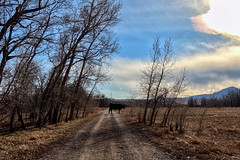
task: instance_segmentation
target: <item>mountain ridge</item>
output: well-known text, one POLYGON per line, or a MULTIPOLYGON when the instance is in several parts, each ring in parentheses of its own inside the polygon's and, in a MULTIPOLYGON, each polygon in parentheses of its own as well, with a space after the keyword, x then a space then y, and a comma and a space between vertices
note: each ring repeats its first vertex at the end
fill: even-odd
POLYGON ((191 98, 195 99, 200 100, 203 98, 209 99, 212 98, 217 98, 217 99, 221 98, 229 93, 229 92, 236 91, 240 90, 240 89, 233 86, 229 87, 228 87, 221 90, 213 93, 214 94, 205 94, 195 95, 183 98, 186 100, 190 99, 191 98))

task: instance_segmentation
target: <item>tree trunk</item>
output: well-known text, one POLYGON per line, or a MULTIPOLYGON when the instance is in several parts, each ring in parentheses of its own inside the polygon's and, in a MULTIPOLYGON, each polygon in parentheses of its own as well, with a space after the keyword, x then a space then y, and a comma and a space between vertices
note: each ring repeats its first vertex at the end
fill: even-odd
POLYGON ((11 115, 10 120, 10 131, 9 129, 10 133, 12 133, 14 132, 14 125, 15 115, 16 109, 14 106, 14 108, 11 115))
POLYGON ((52 124, 54 124, 58 123, 58 115, 59 107, 54 107, 53 112, 52 120, 52 124))
POLYGON ((151 126, 153 122, 153 118, 155 114, 156 107, 155 104, 152 110, 152 113, 150 119, 149 126, 151 126))
POLYGON ((148 110, 149 100, 147 99, 144 111, 143 116, 142 123, 146 124, 147 110, 148 110))
POLYGON ((171 110, 172 109, 168 107, 164 115, 161 125, 162 127, 166 127, 167 121, 171 110))
POLYGON ((156 111, 156 112, 153 119, 153 123, 155 123, 156 119, 159 109, 159 107, 156 111))
POLYGON ((42 120, 42 122, 41 126, 44 126, 47 122, 48 120, 50 124, 52 119, 52 118, 51 114, 52 116, 52 108, 50 109, 49 110, 42 120))
POLYGON ((58 121, 57 122, 59 123, 61 119, 62 113, 62 107, 60 107, 60 111, 58 117, 58 121))
POLYGON ((43 122, 42 115, 43 114, 39 113, 38 120, 36 124, 36 127, 41 129, 42 125, 42 120, 43 122))
POLYGON ((8 58, 8 54, 5 47, 3 49, 3 53, 2 57, 3 55, 2 60, 0 66, 0 84, 1 84, 3 76, 3 72, 7 62, 9 59, 8 58))
POLYGON ((65 119, 65 122, 68 122, 69 118, 68 117, 70 107, 68 107, 65 119))
POLYGON ((78 116, 80 108, 78 106, 76 113, 75 118, 78 118, 78 116))
POLYGON ((22 128, 25 129, 26 129, 26 128, 25 124, 23 120, 21 111, 19 107, 15 107, 17 108, 18 120, 20 121, 21 125, 22 128))
POLYGON ((73 114, 74 115, 75 106, 76 105, 72 104, 71 105, 70 111, 69 120, 73 120, 74 118, 73 114))

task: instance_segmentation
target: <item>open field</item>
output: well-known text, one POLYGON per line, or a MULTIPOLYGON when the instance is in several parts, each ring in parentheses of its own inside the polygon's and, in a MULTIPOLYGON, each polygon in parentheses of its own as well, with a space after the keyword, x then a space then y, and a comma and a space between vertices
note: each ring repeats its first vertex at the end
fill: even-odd
MULTIPOLYGON (((141 124, 137 123, 137 119, 139 108, 127 108, 121 111, 121 114, 126 116, 129 121, 136 127, 136 132, 143 132, 142 137, 143 140, 150 140, 151 144, 155 144, 165 152, 170 155, 172 155, 178 159, 215 159, 240 160, 240 108, 208 108, 205 116, 204 114, 202 132, 199 131, 199 124, 204 108, 187 108, 186 112, 185 131, 182 135, 175 131, 170 132, 168 127, 162 128, 160 124, 165 109, 161 108, 155 123, 151 126, 141 124)), ((11 134, 7 134, 0 136, 0 159, 32 159, 51 149, 64 139, 68 135, 88 122, 91 121, 93 116, 98 114, 94 114, 89 117, 82 119, 77 119, 73 121, 69 121, 68 123, 60 123, 57 125, 49 125, 41 129, 33 128, 29 128, 24 131, 18 131, 11 134)), ((120 116, 120 114, 116 113, 116 116, 120 116)), ((110 125, 102 125, 106 127, 110 125)))
POLYGON ((155 123, 151 126, 141 124, 137 123, 138 118, 139 108, 126 108, 123 112, 129 120, 145 133, 147 137, 164 148, 167 151, 174 155, 180 159, 225 159, 240 160, 240 108, 208 108, 206 113, 203 117, 203 122, 202 131, 199 131, 199 124, 204 108, 186 108, 185 130, 184 134, 180 134, 176 132, 170 132, 168 127, 163 128, 160 125, 165 109, 166 108, 161 108, 155 123))
POLYGON ((104 110, 99 108, 100 109, 96 109, 94 113, 89 115, 88 117, 80 119, 80 118, 66 123, 62 122, 56 125, 48 125, 42 128, 42 129, 30 127, 27 128, 27 130, 17 131, 13 133, 9 134, 5 134, 0 136, 0 159, 8 160, 9 159, 32 159, 47 151, 52 147, 53 147, 53 144, 57 143, 62 140, 62 139, 73 131, 74 131, 76 127, 80 127, 97 115, 104 110))

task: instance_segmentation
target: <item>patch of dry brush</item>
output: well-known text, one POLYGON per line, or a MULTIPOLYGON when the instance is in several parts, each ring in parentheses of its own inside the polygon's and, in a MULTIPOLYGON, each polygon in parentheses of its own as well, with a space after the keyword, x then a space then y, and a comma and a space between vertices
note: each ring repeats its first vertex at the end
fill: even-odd
POLYGON ((95 116, 100 112, 92 114, 85 118, 73 120, 66 123, 63 122, 56 125, 46 125, 48 126, 41 128, 43 129, 35 128, 28 128, 27 130, 19 131, 13 133, 0 136, 0 159, 8 160, 9 159, 30 159, 38 157, 40 154, 45 152, 50 149, 53 145, 53 144, 57 143, 62 140, 65 136, 72 132, 72 131, 78 127, 79 127, 88 121, 94 116, 95 116))
POLYGON ((166 150, 180 159, 231 159, 236 160, 240 158, 240 108, 208 108, 203 118, 202 127, 201 131, 199 131, 199 122, 202 118, 201 115, 205 108, 189 108, 186 116, 185 123, 184 134, 180 134, 177 132, 171 132, 168 127, 161 127, 160 125, 163 114, 166 109, 164 108, 160 108, 158 116, 155 123, 151 126, 149 126, 137 123, 137 119, 139 108, 132 109, 132 116, 130 116, 130 107, 124 111, 124 113, 130 122, 136 125, 140 130, 147 134, 145 135, 166 150))

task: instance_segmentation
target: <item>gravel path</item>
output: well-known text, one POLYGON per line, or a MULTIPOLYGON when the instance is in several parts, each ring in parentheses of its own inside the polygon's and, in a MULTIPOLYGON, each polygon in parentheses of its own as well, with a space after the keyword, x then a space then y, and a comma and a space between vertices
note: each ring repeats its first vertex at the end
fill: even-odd
POLYGON ((108 110, 105 110, 103 113, 94 118, 83 126, 81 129, 77 129, 67 137, 59 144, 53 147, 54 148, 44 155, 42 156, 41 160, 101 160, 123 159, 126 160, 145 160, 149 159, 154 160, 171 160, 170 155, 168 155, 162 151, 153 144, 146 139, 129 125, 122 115, 115 112, 112 114, 108 114, 108 110))

